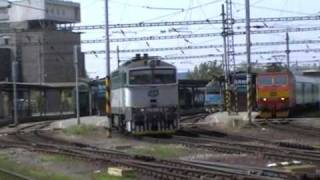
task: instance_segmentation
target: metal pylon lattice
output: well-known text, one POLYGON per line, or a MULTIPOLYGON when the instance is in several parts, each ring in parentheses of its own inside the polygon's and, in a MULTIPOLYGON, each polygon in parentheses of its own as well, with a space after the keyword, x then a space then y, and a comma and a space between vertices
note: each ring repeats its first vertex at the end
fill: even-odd
POLYGON ((235 21, 233 17, 232 0, 226 0, 226 27, 227 49, 229 76, 228 78, 231 78, 230 83, 230 93, 233 100, 231 110, 234 114, 238 114, 238 99, 236 75, 236 64, 235 57, 234 38, 234 28, 233 28, 235 21))

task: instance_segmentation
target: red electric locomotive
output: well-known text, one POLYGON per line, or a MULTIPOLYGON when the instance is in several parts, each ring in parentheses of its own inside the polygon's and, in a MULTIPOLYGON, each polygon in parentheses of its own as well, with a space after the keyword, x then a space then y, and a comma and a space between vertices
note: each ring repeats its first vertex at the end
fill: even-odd
POLYGON ((260 116, 264 118, 273 118, 271 117, 281 118, 288 117, 291 111, 299 107, 304 108, 310 106, 314 106, 320 102, 320 78, 294 74, 290 71, 285 71, 281 72, 266 72, 258 74, 256 80, 256 89, 258 110, 260 111, 260 116))

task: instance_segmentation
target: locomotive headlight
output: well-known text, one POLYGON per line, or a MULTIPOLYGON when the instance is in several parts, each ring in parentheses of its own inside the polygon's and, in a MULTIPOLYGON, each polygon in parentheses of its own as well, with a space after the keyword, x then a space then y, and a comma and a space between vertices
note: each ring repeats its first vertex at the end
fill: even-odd
POLYGON ((140 111, 143 112, 145 111, 144 108, 141 108, 140 111))
POLYGON ((263 101, 266 102, 267 100, 267 98, 263 98, 263 101))
POLYGON ((286 99, 282 97, 281 100, 282 101, 284 101, 286 99))

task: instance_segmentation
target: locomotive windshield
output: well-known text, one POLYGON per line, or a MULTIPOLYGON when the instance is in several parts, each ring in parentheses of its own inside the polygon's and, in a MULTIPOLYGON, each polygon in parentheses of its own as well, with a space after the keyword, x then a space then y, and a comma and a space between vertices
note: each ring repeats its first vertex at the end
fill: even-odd
POLYGON ((286 85, 288 83, 288 79, 287 76, 276 76, 274 80, 276 85, 286 85))
POLYGON ((152 77, 151 70, 147 69, 149 70, 134 70, 130 71, 129 77, 130 79, 130 84, 152 84, 152 77))
POLYGON ((258 81, 260 85, 272 85, 273 83, 272 77, 270 76, 264 76, 260 77, 258 81))
POLYGON ((175 69, 145 69, 141 70, 131 70, 130 73, 130 84, 133 85, 152 84, 167 84, 176 83, 176 73, 175 69))
POLYGON ((260 77, 258 81, 260 85, 274 85, 272 84, 279 85, 284 85, 288 84, 288 77, 284 75, 278 75, 273 77, 271 76, 264 76, 260 77))
POLYGON ((215 94, 220 93, 221 89, 221 88, 220 84, 216 83, 212 84, 209 85, 211 86, 207 86, 206 89, 208 94, 215 94))
POLYGON ((160 69, 162 70, 155 69, 157 70, 153 70, 153 84, 166 84, 175 83, 176 81, 176 73, 174 69, 160 69))

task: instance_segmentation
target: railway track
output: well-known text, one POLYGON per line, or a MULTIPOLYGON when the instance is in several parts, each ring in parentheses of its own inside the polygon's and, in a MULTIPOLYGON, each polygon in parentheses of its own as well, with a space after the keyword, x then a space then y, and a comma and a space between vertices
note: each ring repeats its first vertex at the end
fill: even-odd
POLYGON ((320 128, 310 126, 302 125, 298 124, 300 125, 296 124, 291 124, 292 126, 297 127, 304 129, 316 131, 320 131, 320 128))
MULTIPOLYGON (((151 157, 141 156, 134 156, 134 159, 142 160, 146 160, 148 162, 134 162, 140 165, 144 165, 149 167, 160 168, 173 169, 176 171, 183 171, 188 174, 193 174, 197 176, 195 177, 201 177, 205 175, 205 176, 218 177, 220 176, 225 178, 227 177, 231 178, 236 176, 231 174, 235 174, 239 176, 245 176, 249 173, 242 171, 241 173, 237 172, 237 173, 229 169, 229 170, 224 169, 226 170, 216 169, 205 167, 199 168, 199 167, 195 169, 195 166, 190 164, 181 162, 179 161, 159 160, 158 161, 151 157)), ((121 153, 122 157, 121 158, 129 159, 133 158, 131 156, 127 155, 121 153)), ((105 156, 105 151, 99 151, 100 155, 102 152, 105 156)))
POLYGON ((155 142, 166 143, 170 143, 181 144, 193 148, 200 148, 221 153, 234 154, 247 154, 263 156, 265 159, 274 160, 299 160, 310 163, 320 164, 320 151, 316 151, 300 149, 294 149, 283 147, 278 147, 272 144, 266 145, 254 145, 241 142, 238 142, 226 139, 222 139, 199 137, 191 137, 179 136, 175 136, 171 139, 145 138, 143 139, 155 142))
MULTIPOLYGON (((252 174, 248 177, 248 172, 257 172, 257 170, 249 169, 245 169, 223 168, 211 165, 210 166, 198 165, 191 165, 190 163, 186 162, 162 160, 158 160, 152 157, 142 156, 133 156, 117 151, 96 148, 86 144, 68 141, 51 137, 41 129, 48 125, 44 123, 40 124, 27 126, 19 129, 15 135, 16 139, 21 140, 18 143, 19 147, 28 148, 35 151, 50 153, 59 153, 63 155, 87 159, 90 161, 97 160, 108 163, 118 164, 134 168, 142 173, 151 172, 158 177, 164 178, 164 176, 159 176, 159 173, 166 175, 166 178, 181 179, 208 177, 217 177, 232 178, 236 177, 241 178, 251 178, 255 176, 255 174, 264 174, 260 172, 252 174), (174 170, 175 174, 169 173, 174 170), (49 152, 48 149, 52 149, 49 152)), ((235 142, 227 142, 210 138, 193 138, 187 137, 187 139, 184 137, 174 136, 174 141, 170 140, 171 142, 178 143, 193 147, 204 148, 220 152, 239 153, 245 153, 254 154, 258 151, 264 150, 267 152, 263 155, 268 158, 279 159, 298 158, 310 161, 310 158, 306 159, 304 155, 295 154, 295 156, 283 155, 276 155, 270 152, 276 149, 269 149, 265 146, 257 146, 242 144, 240 145, 235 142)), ((285 173, 280 175, 278 171, 278 176, 270 178, 277 178, 285 176, 285 173)), ((317 153, 315 153, 313 158, 319 158, 317 153)), ((261 178, 259 175, 255 178, 261 178)))
POLYGON ((0 169, 0 178, 3 179, 7 179, 22 180, 34 180, 34 179, 21 174, 17 173, 13 171, 1 168, 0 169))
MULTIPOLYGON (((320 151, 317 151, 314 147, 307 145, 295 143, 275 141, 258 138, 254 137, 250 137, 239 135, 231 135, 223 132, 200 129, 192 128, 186 128, 183 133, 179 133, 183 136, 190 136, 185 139, 181 139, 183 137, 179 137, 180 139, 175 139, 170 142, 173 142, 183 144, 187 146, 207 149, 212 150, 217 152, 228 153, 234 153, 239 154, 243 153, 252 154, 259 154, 263 153, 264 157, 268 159, 285 160, 289 160, 296 159, 304 161, 313 163, 320 164, 320 151), (246 142, 256 142, 264 145, 254 145, 246 144, 246 142)), ((320 137, 320 132, 318 128, 309 127, 303 126, 302 127, 290 124, 292 119, 282 119, 277 121, 277 125, 267 123, 267 125, 281 128, 281 130, 293 131, 296 133, 303 134, 309 136, 315 136, 320 137), (289 126, 289 128, 285 127, 289 126)), ((265 125, 265 120, 261 122, 265 125)))
POLYGON ((261 119, 258 121, 255 122, 260 125, 269 127, 273 129, 290 132, 310 137, 310 136, 314 137, 312 136, 320 137, 320 128, 317 128, 309 126, 293 123, 298 119, 294 118, 286 118, 284 119, 261 119))
POLYGON ((284 124, 286 125, 281 124, 277 124, 267 123, 267 126, 273 129, 279 130, 282 131, 286 131, 292 133, 298 134, 303 136, 312 137, 320 137, 320 130, 317 128, 309 127, 305 126, 301 126, 290 124, 284 124))
MULTIPOLYGON (((174 140, 163 139, 161 140, 153 138, 147 138, 148 141, 166 143, 182 144, 188 147, 195 148, 200 148, 222 153, 233 154, 246 154, 262 156, 266 159, 271 160, 291 160, 302 159, 309 162, 315 162, 314 158, 309 158, 303 155, 295 154, 288 154, 284 153, 284 154, 277 152, 268 152, 268 150, 265 152, 258 152, 238 147, 234 144, 230 145, 224 145, 228 143, 222 145, 220 144, 205 143, 198 138, 194 138, 195 140, 189 141, 193 138, 187 137, 186 139, 182 140, 185 137, 179 137, 177 141, 174 136, 174 140)), ((279 171, 272 169, 268 169, 253 167, 243 167, 238 165, 234 166, 229 165, 228 168, 235 169, 236 171, 251 172, 255 174, 260 174, 271 175, 278 178, 290 179, 294 179, 293 177, 289 177, 288 172, 279 171)), ((214 166, 213 168, 226 167, 220 163, 214 166)), ((257 147, 263 149, 265 147, 257 147)), ((316 162, 319 163, 319 158, 316 162)), ((192 161, 191 162, 192 164, 196 164, 192 161)), ((257 148, 256 146, 252 148, 257 148)), ((272 149, 275 151, 277 149, 272 149)), ((205 162, 208 163, 210 162, 205 162)))
POLYGON ((151 157, 130 155, 120 152, 96 148, 85 144, 66 141, 54 138, 52 138, 40 130, 47 125, 45 124, 39 124, 34 126, 31 126, 19 129, 15 135, 11 135, 14 139, 6 141, 2 139, 1 147, 17 147, 44 153, 52 153, 84 159, 91 161, 100 161, 109 164, 115 164, 132 168, 145 175, 152 176, 157 179, 209 179, 214 179, 218 178, 229 179, 271 179, 269 180, 279 179, 279 177, 271 177, 254 174, 250 174, 246 171, 241 171, 230 168, 218 168, 211 165, 204 166, 194 165, 186 162, 171 160, 161 160, 151 157))
POLYGON ((192 124, 194 124, 200 121, 201 120, 202 120, 210 114, 206 112, 202 112, 204 113, 198 113, 191 115, 182 116, 180 119, 180 122, 185 125, 192 124))
MULTIPOLYGON (((242 135, 236 134, 236 135, 219 131, 205 130, 207 129, 201 128, 192 128, 185 126, 183 130, 177 131, 178 135, 194 137, 208 137, 212 138, 213 137, 224 138, 224 140, 229 140, 242 141, 246 142, 247 141, 251 141, 258 142, 263 144, 272 145, 294 149, 311 150, 315 150, 316 148, 312 146, 309 145, 296 143, 279 141, 273 141, 265 139, 254 137, 250 137, 242 135)), ((272 129, 271 125, 275 129, 283 130, 284 126, 288 126, 290 127, 284 130, 292 132, 293 131, 296 133, 303 134, 306 136, 314 136, 320 137, 320 128, 317 128, 305 126, 300 126, 292 124, 289 123, 295 120, 293 119, 277 119, 268 124, 266 120, 261 120, 257 122, 259 126, 260 125, 269 125, 272 129), (293 127, 291 128, 290 128, 291 125, 293 127)), ((186 123, 182 125, 186 125, 185 124, 191 125, 195 125, 197 124, 192 122, 190 123, 186 123)), ((200 117, 201 115, 202 114, 198 115, 200 117)))
POLYGON ((296 143, 281 141, 274 141, 266 139, 249 136, 246 136, 237 134, 233 134, 215 130, 210 130, 193 128, 189 128, 178 132, 178 135, 184 136, 197 137, 203 137, 213 139, 227 141, 244 142, 256 142, 260 144, 266 145, 270 145, 283 147, 292 149, 311 150, 316 150, 316 148, 312 146, 304 144, 296 143))

